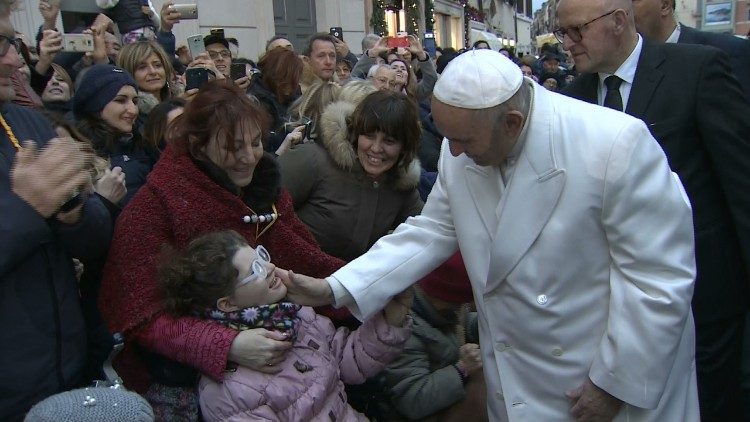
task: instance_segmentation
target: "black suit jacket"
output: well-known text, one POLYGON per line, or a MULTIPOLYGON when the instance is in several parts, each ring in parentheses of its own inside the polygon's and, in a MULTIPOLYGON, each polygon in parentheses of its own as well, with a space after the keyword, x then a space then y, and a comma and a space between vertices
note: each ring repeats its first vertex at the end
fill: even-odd
POLYGON ((681 28, 678 43, 697 44, 711 46, 719 49, 725 52, 729 57, 731 67, 734 75, 738 80, 744 92, 746 98, 750 103, 750 40, 738 38, 732 35, 702 31, 680 24, 681 28))
MULTIPOLYGON (((691 200, 696 238, 697 275, 693 306, 696 322, 707 322, 733 316, 746 311, 748 302, 748 277, 750 266, 750 107, 744 99, 738 81, 732 77, 726 54, 714 48, 687 44, 654 44, 644 40, 627 106, 626 113, 643 120, 665 152, 672 170, 678 174, 691 200)), ((563 93, 596 104, 598 95, 598 74, 585 74, 576 79, 563 93)))

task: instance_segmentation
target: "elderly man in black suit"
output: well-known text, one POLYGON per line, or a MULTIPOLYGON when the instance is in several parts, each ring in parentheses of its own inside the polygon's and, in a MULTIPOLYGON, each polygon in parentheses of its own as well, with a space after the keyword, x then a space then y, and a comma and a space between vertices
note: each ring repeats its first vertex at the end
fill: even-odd
POLYGON ((675 0, 633 0, 635 22, 637 30, 642 36, 657 42, 697 44, 711 46, 722 50, 729 56, 734 75, 738 80, 743 89, 746 99, 750 100, 750 40, 744 39, 726 34, 701 31, 678 22, 674 16, 675 6, 675 0))
POLYGON ((748 305, 748 276, 750 268, 750 178, 747 174, 750 164, 750 108, 736 79, 732 76, 727 55, 715 48, 686 44, 655 44, 636 33, 633 5, 639 0, 561 0, 557 8, 558 28, 555 32, 567 50, 571 52, 581 76, 566 89, 565 94, 590 102, 621 110, 644 121, 665 152, 672 170, 678 174, 690 198, 694 211, 697 275, 693 303, 697 335, 696 356, 702 420, 741 420, 741 403, 739 383, 744 316, 748 305))

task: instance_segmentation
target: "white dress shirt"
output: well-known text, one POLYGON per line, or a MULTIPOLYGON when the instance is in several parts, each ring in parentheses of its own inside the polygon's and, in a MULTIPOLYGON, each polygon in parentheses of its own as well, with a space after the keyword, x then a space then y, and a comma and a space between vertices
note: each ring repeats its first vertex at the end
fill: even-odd
MULTIPOLYGON (((618 76, 623 81, 619 88, 622 99, 623 111, 627 109, 630 91, 632 87, 637 67, 639 57, 642 49, 643 41, 642 37, 638 34, 638 41, 632 52, 616 71, 614 75, 618 76)), ((599 73, 599 81, 598 85, 599 89, 598 104, 603 105, 607 90, 603 80, 612 75, 607 73, 599 73)))

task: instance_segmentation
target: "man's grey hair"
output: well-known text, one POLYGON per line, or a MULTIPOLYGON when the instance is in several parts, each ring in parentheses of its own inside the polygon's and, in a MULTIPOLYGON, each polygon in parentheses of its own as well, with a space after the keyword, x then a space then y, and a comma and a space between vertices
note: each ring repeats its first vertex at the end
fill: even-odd
POLYGON ((371 33, 364 36, 361 43, 363 53, 367 50, 371 49, 380 39, 381 38, 378 34, 371 33))
POLYGON ((19 7, 20 0, 0 0, 0 16, 9 16, 11 12, 19 7))
POLYGON ((531 84, 535 82, 524 79, 518 91, 506 101, 496 106, 485 109, 477 110, 475 117, 477 122, 493 121, 493 129, 502 122, 502 116, 509 111, 520 111, 526 120, 529 114, 531 91, 531 84))
POLYGON ((374 78, 377 72, 382 68, 388 69, 389 70, 394 69, 388 64, 378 64, 371 66, 367 74, 367 78, 369 79, 374 78))

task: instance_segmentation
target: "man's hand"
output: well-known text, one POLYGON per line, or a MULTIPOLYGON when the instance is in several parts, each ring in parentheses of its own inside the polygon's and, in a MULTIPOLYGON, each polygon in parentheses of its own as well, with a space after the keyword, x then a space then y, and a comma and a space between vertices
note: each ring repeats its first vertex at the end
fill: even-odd
POLYGON ((343 41, 335 37, 332 37, 334 41, 335 49, 338 56, 338 57, 342 58, 346 57, 349 53, 350 50, 347 44, 343 41))
POLYGON ((292 271, 289 271, 289 276, 282 279, 287 288, 287 297, 292 301, 299 304, 307 306, 315 306, 332 305, 334 301, 333 293, 330 287, 326 281, 322 279, 318 279, 303 275, 293 273, 292 271))
POLYGON ((79 144, 71 138, 53 138, 41 152, 37 151, 36 144, 32 141, 25 141, 24 148, 17 152, 10 174, 11 190, 40 214, 44 219, 52 216, 73 194, 86 188, 90 182, 90 175, 87 169, 89 162, 94 158, 80 150, 79 144))
POLYGON ((168 0, 163 3, 160 13, 160 32, 171 32, 175 24, 179 23, 181 16, 179 12, 172 7, 170 7, 174 5, 174 1, 168 0))
POLYGON ((588 377, 585 382, 579 387, 574 390, 566 392, 566 396, 571 400, 571 405, 570 414, 580 422, 607 422, 613 420, 622 407, 623 402, 611 395, 594 384, 588 377))
POLYGON ((56 21, 60 10, 60 4, 59 0, 52 0, 47 2, 43 1, 39 1, 39 11, 44 21, 43 25, 43 29, 54 29, 56 25, 56 21))

